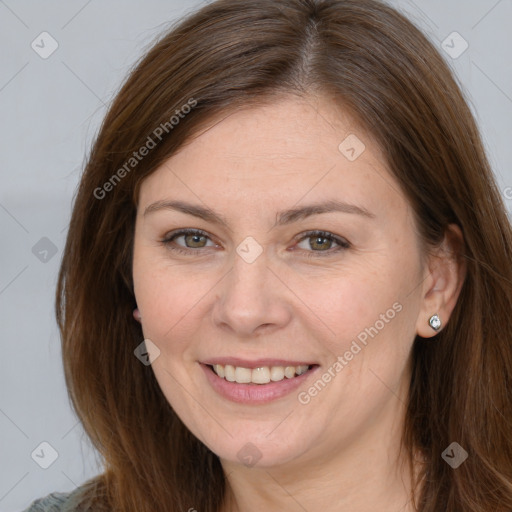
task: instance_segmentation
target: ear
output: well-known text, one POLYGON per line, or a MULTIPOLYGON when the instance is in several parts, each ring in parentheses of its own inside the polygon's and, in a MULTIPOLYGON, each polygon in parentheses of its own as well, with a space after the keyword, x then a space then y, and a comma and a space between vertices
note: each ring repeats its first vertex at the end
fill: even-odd
POLYGON ((139 308, 137 308, 133 310, 133 315, 134 319, 140 323, 141 321, 141 315, 138 309, 139 308))
POLYGON ((466 274, 466 263, 463 254, 464 240, 462 232, 459 226, 455 224, 450 224, 445 231, 445 236, 441 245, 435 249, 433 254, 428 256, 428 263, 425 271, 421 309, 417 320, 416 329, 418 335, 424 338, 434 337, 437 333, 429 324, 429 320, 432 315, 437 314, 441 321, 441 329, 445 327, 457 302, 466 274))

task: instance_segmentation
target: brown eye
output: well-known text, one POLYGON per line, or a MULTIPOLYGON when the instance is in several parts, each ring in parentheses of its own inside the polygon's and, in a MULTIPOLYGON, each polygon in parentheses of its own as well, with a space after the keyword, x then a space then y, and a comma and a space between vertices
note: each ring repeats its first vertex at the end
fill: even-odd
POLYGON ((322 250, 325 249, 330 249, 332 245, 333 241, 333 240, 327 237, 321 236, 311 236, 313 237, 309 237, 310 248, 322 250))
POLYGON ((307 232, 300 238, 300 242, 297 246, 310 253, 308 256, 320 256, 332 254, 349 248, 350 244, 346 241, 329 232, 319 231, 307 232), (333 245, 337 246, 332 251, 333 245))
POLYGON ((194 252, 195 249, 199 249, 216 246, 212 241, 210 245, 207 245, 210 238, 206 233, 200 230, 181 230, 168 234, 162 241, 163 245, 176 252, 194 252))
POLYGON ((206 243, 207 238, 203 235, 195 234, 190 234, 186 235, 182 235, 184 238, 186 246, 192 248, 204 247, 206 243))

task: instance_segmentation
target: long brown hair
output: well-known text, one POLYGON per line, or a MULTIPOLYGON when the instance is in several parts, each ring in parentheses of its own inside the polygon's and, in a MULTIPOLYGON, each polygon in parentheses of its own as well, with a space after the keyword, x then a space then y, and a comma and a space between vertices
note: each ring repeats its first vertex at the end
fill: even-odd
POLYGON ((460 296, 448 324, 432 341, 417 337, 413 346, 413 368, 403 444, 411 464, 416 449, 426 455, 414 497, 420 512, 512 511, 512 230, 483 147, 474 119, 448 66, 427 38, 404 16, 377 0, 218 0, 187 16, 163 36, 136 65, 110 107, 93 146, 77 192, 58 283, 56 309, 61 334, 65 377, 72 405, 105 465, 105 472, 89 481, 80 498, 97 512, 112 510, 126 512, 219 511, 227 485, 218 457, 193 436, 175 414, 162 393, 151 369, 133 355, 143 338, 141 328, 131 317, 135 302, 130 269, 138 188, 142 180, 191 138, 201 125, 228 110, 275 99, 281 94, 325 93, 354 114, 375 138, 413 208, 422 243, 429 249, 439 244, 449 223, 456 223, 463 232, 465 244, 459 256, 466 259, 467 273, 460 296), (454 470, 440 457, 444 449, 455 440, 469 453, 467 461, 454 470), (130 160, 151 137, 155 144, 143 159, 130 160), (184 115, 184 105, 192 105, 184 115))

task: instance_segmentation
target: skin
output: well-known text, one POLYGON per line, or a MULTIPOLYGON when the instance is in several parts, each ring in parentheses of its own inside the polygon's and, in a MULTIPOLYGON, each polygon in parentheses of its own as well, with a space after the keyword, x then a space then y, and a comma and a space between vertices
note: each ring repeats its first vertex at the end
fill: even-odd
POLYGON ((411 511, 409 473, 398 453, 410 375, 411 349, 416 334, 428 339, 436 334, 427 321, 436 312, 445 326, 455 305, 465 273, 450 255, 462 233, 452 225, 438 253, 427 256, 421 249, 411 209, 370 134, 325 96, 288 96, 258 107, 249 107, 219 118, 155 171, 141 185, 135 231, 133 273, 138 310, 133 314, 142 324, 144 336, 161 350, 151 367, 166 398, 189 430, 219 456, 228 480, 225 511, 371 511, 411 511), (216 355, 254 359, 266 357, 315 362, 321 366, 298 390, 273 402, 258 405, 236 404, 215 393, 198 363, 216 355), (305 391, 347 351, 359 333, 374 325, 396 302, 402 307, 329 383, 305 405, 298 401, 297 392, 305 391), (375 217, 339 212, 316 214, 287 225, 275 226, 277 211, 333 199, 367 208, 375 217), (212 209, 226 218, 227 227, 168 208, 144 214, 147 207, 158 201, 176 199, 212 209), (337 147, 351 133, 366 145, 359 158, 349 161, 337 147), (250 264, 235 250, 250 235, 264 251, 250 264), (245 466, 236 454, 250 441, 262 456, 255 465, 245 466), (170 232, 183 228, 201 229, 209 233, 206 239, 181 236, 166 244, 162 242, 170 232), (309 230, 326 230, 351 244, 338 252, 337 241, 302 235, 309 230), (188 249, 188 254, 173 253, 171 246, 188 249))

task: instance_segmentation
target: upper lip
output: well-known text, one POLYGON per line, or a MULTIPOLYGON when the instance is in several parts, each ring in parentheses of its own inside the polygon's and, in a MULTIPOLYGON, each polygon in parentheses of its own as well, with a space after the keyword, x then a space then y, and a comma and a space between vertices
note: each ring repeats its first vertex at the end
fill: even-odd
POLYGON ((215 357, 201 362, 206 365, 214 365, 218 364, 223 366, 230 365, 237 367, 242 367, 252 369, 261 367, 284 366, 282 367, 291 366, 308 366, 316 364, 316 363, 304 361, 264 358, 255 360, 247 360, 239 358, 229 357, 215 357))

